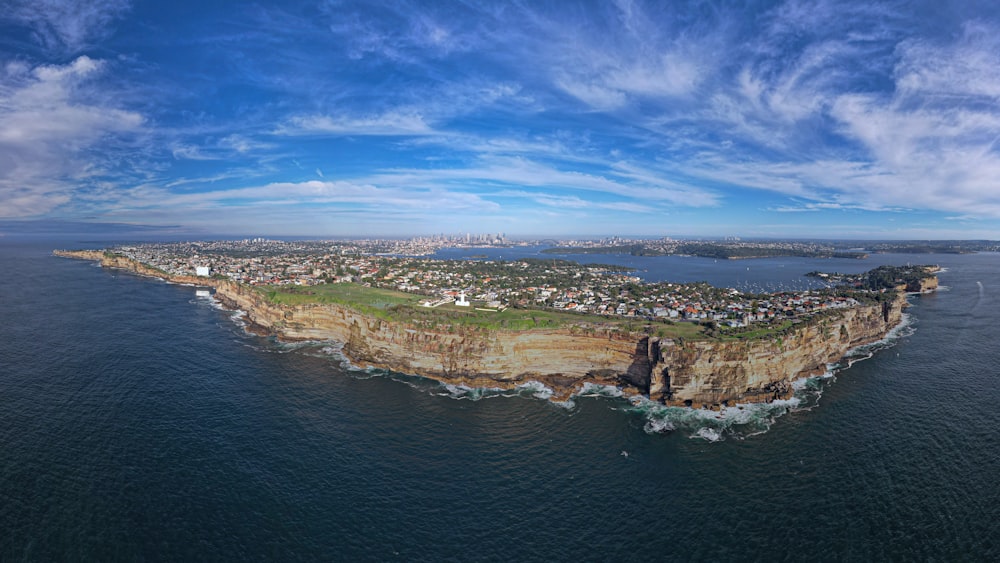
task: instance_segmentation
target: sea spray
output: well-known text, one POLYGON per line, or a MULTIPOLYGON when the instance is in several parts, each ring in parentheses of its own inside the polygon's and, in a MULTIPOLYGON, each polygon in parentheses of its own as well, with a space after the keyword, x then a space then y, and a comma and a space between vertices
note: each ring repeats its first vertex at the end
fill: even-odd
POLYGON ((724 407, 719 411, 676 406, 666 406, 642 397, 632 397, 631 406, 619 409, 645 418, 644 430, 649 434, 668 433, 676 431, 685 433, 691 438, 702 439, 712 442, 722 441, 728 436, 742 439, 767 431, 778 417, 794 409, 800 404, 800 400, 796 398, 765 403, 750 403, 724 407))
POLYGON ((816 407, 826 386, 836 381, 836 374, 863 360, 870 358, 878 351, 894 346, 899 340, 913 334, 915 321, 909 314, 904 314, 900 323, 879 340, 852 348, 839 360, 828 365, 824 374, 796 379, 792 383, 793 395, 790 399, 778 400, 768 403, 748 403, 725 407, 715 410, 663 405, 644 397, 631 397, 631 406, 620 409, 645 418, 644 430, 651 434, 675 432, 682 432, 692 438, 716 443, 730 437, 742 439, 766 432, 779 417, 789 413, 809 411, 816 407))
MULTIPOLYGON (((912 334, 914 321, 910 315, 903 313, 901 322, 880 340, 853 348, 836 362, 829 364, 824 374, 801 378, 792 382, 793 398, 765 403, 744 403, 715 410, 663 405, 642 396, 628 396, 621 387, 584 382, 566 401, 553 401, 554 391, 538 381, 529 381, 510 389, 471 386, 441 382, 433 379, 375 368, 364 368, 353 364, 343 352, 343 344, 332 341, 312 341, 289 343, 271 341, 268 346, 278 353, 297 352, 334 358, 342 368, 356 378, 386 377, 440 397, 474 402, 495 397, 520 397, 546 401, 550 404, 572 411, 576 409, 576 398, 598 398, 610 402, 610 408, 642 417, 644 431, 651 434, 681 432, 692 438, 718 443, 728 438, 743 439, 767 432, 778 418, 790 412, 808 411, 816 407, 826 385, 835 381, 837 373, 912 334)), ((254 336, 247 330, 246 311, 230 310, 213 297, 207 300, 213 308, 231 311, 230 318, 248 336, 254 336)))

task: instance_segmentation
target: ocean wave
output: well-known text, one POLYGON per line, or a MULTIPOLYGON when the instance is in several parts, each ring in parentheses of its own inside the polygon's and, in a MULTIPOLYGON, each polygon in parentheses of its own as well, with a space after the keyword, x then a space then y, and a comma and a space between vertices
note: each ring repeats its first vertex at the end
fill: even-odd
POLYGON ((246 320, 247 312, 240 310, 231 311, 230 320, 245 331, 243 332, 247 332, 248 324, 246 320))
POLYGON ((526 393, 535 398, 543 400, 550 400, 554 394, 553 390, 549 388, 540 382, 536 381, 529 381, 516 387, 517 391, 526 393))
MULTIPOLYGON (((516 397, 531 398, 546 401, 555 406, 570 409, 576 408, 572 398, 564 401, 553 401, 554 391, 540 382, 536 381, 529 381, 518 385, 512 389, 508 389, 493 387, 477 387, 441 382, 437 382, 439 387, 434 393, 435 395, 460 400, 478 401, 485 399, 501 397, 516 397)), ((427 378, 419 378, 431 382, 435 381, 427 378)))
POLYGON ((622 389, 618 387, 609 385, 604 385, 587 382, 583 384, 579 391, 573 395, 579 397, 595 397, 620 398, 624 396, 624 393, 622 389))
POLYGON ((645 421, 643 429, 650 434, 662 434, 676 432, 683 432, 693 439, 700 439, 711 442, 718 442, 730 437, 742 439, 768 431, 777 418, 797 408, 802 400, 795 397, 791 399, 774 401, 770 403, 744 403, 715 410, 675 406, 667 406, 643 397, 632 397, 631 406, 620 409, 641 416, 645 421))
POLYGON ((796 379, 792 383, 793 396, 789 399, 773 401, 769 403, 743 403, 714 410, 675 406, 666 406, 641 396, 630 398, 631 406, 620 409, 644 418, 644 431, 651 434, 682 432, 692 439, 719 442, 728 438, 743 439, 767 432, 778 418, 789 413, 810 411, 817 406, 825 388, 836 381, 836 375, 858 362, 872 357, 876 352, 893 346, 902 339, 914 334, 916 321, 908 314, 904 314, 900 323, 882 339, 850 349, 840 360, 828 364, 823 374, 796 379))
MULTIPOLYGON (((513 388, 479 387, 443 382, 431 378, 354 365, 343 352, 343 343, 332 341, 281 342, 272 339, 267 345, 268 350, 280 353, 299 352, 309 355, 332 358, 351 376, 360 379, 385 377, 436 396, 474 402, 495 397, 519 397, 537 399, 568 410, 574 410, 578 398, 600 398, 611 402, 610 408, 641 417, 644 421, 643 430, 650 434, 685 433, 689 438, 714 443, 724 441, 729 438, 744 439, 767 432, 779 417, 792 412, 810 411, 817 406, 826 386, 836 381, 836 374, 913 334, 915 321, 911 315, 903 313, 900 323, 880 340, 849 349, 839 361, 828 364, 824 373, 792 381, 793 396, 789 399, 762 403, 741 403, 716 410, 664 405, 641 395, 627 396, 621 387, 591 383, 585 383, 565 401, 553 401, 554 391, 539 381, 528 381, 513 388)), ((231 311, 230 319, 246 331, 245 311, 227 309, 213 296, 207 299, 213 308, 231 311)))
POLYGON ((463 400, 478 401, 483 399, 504 396, 507 391, 499 388, 479 387, 473 387, 457 384, 441 383, 442 390, 434 394, 458 400, 463 400))
POLYGON ((799 400, 799 404, 792 410, 796 412, 803 411, 810 411, 819 405, 820 399, 827 386, 837 381, 837 374, 850 368, 858 362, 872 358, 877 352, 894 346, 902 339, 912 335, 915 331, 916 320, 908 314, 903 314, 900 324, 890 330, 884 338, 874 342, 858 346, 847 351, 843 357, 836 361, 827 364, 825 373, 819 375, 800 378, 792 382, 793 396, 799 400))
POLYGON ((332 345, 333 341, 323 340, 311 340, 286 342, 288 341, 273 340, 275 341, 268 346, 278 353, 301 352, 305 355, 319 357, 328 357, 332 355, 322 351, 326 348, 335 349, 332 345))

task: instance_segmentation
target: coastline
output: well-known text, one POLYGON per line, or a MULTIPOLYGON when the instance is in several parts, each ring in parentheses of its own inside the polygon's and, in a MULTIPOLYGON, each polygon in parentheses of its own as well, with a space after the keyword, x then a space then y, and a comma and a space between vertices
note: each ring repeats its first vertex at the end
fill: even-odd
MULTIPOLYGON (((258 290, 226 279, 171 275, 122 256, 98 251, 53 251, 56 256, 97 261, 104 267, 121 269, 171 282, 215 289, 215 296, 225 308, 244 311, 247 331, 288 341, 329 340, 343 343, 342 355, 355 366, 388 370, 430 378, 447 384, 513 390, 534 381, 552 390, 551 401, 564 401, 593 384, 621 389, 623 396, 641 396, 666 405, 719 409, 739 403, 766 403, 792 397, 794 380, 826 373, 828 365, 843 358, 850 350, 882 340, 902 321, 902 309, 907 306, 905 293, 899 291, 895 300, 833 311, 815 322, 802 323, 785 335, 743 341, 666 339, 642 333, 596 332, 588 334, 566 329, 499 330, 465 329, 453 332, 437 331, 377 318, 337 304, 282 305, 267 301, 258 290)), ((934 276, 912 290, 929 293, 938 287, 934 276)))

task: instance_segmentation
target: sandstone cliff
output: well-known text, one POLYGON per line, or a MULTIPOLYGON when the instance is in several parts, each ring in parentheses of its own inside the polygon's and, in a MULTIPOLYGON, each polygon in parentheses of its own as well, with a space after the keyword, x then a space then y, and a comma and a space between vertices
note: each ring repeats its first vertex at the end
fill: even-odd
MULTIPOLYGON (((512 331, 467 327, 450 330, 434 330, 379 319, 336 304, 277 305, 256 289, 227 280, 170 275, 120 256, 86 251, 60 255, 101 261, 104 266, 121 268, 174 281, 216 287, 216 297, 230 308, 246 311, 253 331, 290 340, 332 340, 342 342, 344 355, 357 366, 387 369, 470 386, 510 388, 528 381, 539 381, 554 390, 556 400, 568 397, 587 383, 622 386, 626 391, 670 404, 713 407, 725 404, 768 401, 791 396, 791 382, 803 376, 822 373, 827 364, 842 357, 851 348, 882 339, 900 320, 906 301, 901 292, 895 300, 830 311, 793 327, 780 336, 747 340, 710 340, 678 341, 637 334, 628 335, 609 330, 579 334, 571 329, 512 331)), ((936 288, 936 278, 927 278, 917 291, 936 288)))
POLYGON ((738 402, 756 402, 791 396, 791 381, 801 377, 824 373, 827 364, 836 361, 852 348, 879 340, 901 321, 902 310, 905 305, 905 297, 901 293, 895 301, 861 306, 828 313, 812 322, 802 323, 784 336, 735 342, 703 341, 663 345, 651 343, 656 361, 650 365, 650 398, 676 404, 713 405, 738 402))

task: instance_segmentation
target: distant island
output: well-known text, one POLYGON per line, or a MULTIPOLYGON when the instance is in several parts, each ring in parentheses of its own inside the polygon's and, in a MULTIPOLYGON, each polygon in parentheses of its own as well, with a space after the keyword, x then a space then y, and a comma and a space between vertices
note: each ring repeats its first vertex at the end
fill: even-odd
POLYGON ((901 320, 907 292, 934 291, 936 266, 880 267, 858 277, 833 282, 839 274, 828 274, 829 288, 768 294, 747 294, 706 284, 642 283, 617 266, 585 265, 563 260, 469 261, 371 255, 356 244, 320 242, 237 241, 122 246, 102 251, 55 251, 55 255, 99 261, 103 265, 175 282, 215 288, 215 297, 229 308, 245 311, 250 331, 287 340, 331 340, 343 343, 343 354, 355 365, 397 371, 475 387, 511 388, 536 380, 553 390, 556 401, 573 395, 587 384, 608 385, 667 404, 714 408, 738 403, 761 402, 790 397, 794 379, 820 373, 854 347, 882 339, 901 320))

